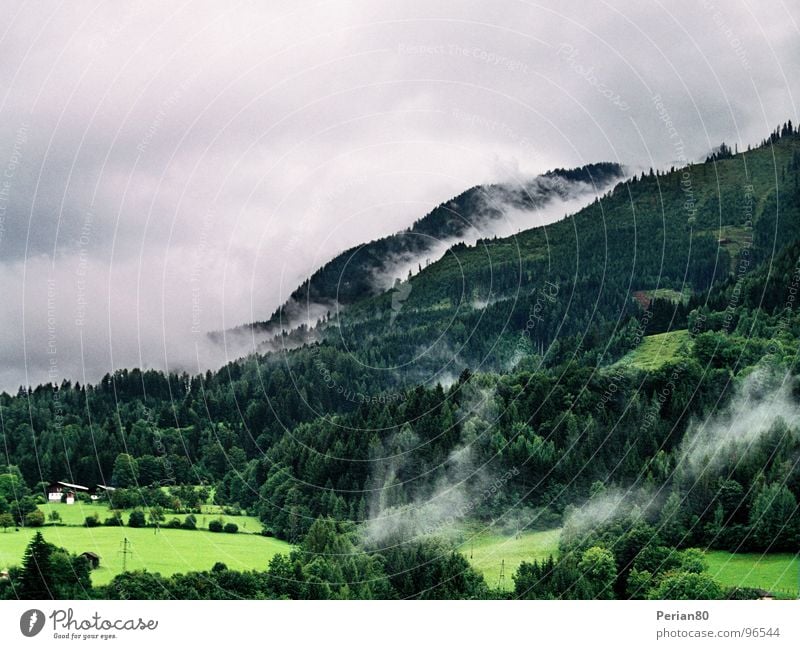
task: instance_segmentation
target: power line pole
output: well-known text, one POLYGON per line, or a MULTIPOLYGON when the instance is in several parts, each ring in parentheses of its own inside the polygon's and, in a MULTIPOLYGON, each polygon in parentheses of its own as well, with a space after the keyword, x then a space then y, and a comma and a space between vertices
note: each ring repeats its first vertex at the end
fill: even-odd
POLYGON ((126 536, 122 541, 123 549, 119 552, 123 554, 123 572, 127 572, 127 558, 128 554, 132 555, 133 553, 132 549, 129 549, 130 543, 126 536))
POLYGON ((505 574, 504 559, 502 559, 501 562, 501 568, 498 583, 498 590, 502 590, 505 580, 505 574))

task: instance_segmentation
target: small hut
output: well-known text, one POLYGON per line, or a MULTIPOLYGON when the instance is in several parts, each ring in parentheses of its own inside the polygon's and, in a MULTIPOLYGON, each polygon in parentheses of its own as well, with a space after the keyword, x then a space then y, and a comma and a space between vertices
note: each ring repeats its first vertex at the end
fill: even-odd
POLYGON ((80 554, 80 556, 85 558, 89 563, 91 568, 94 569, 98 568, 100 564, 100 556, 92 551, 87 551, 80 554))

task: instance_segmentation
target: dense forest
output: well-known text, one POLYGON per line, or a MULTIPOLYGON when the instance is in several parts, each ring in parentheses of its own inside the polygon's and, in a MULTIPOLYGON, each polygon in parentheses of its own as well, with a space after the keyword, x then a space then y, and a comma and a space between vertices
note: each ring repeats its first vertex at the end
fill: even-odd
MULTIPOLYGON (((47 481, 115 485, 116 507, 149 506, 159 486, 206 485, 218 504, 238 507, 260 518, 267 533, 298 544, 292 555, 276 557, 262 572, 240 573, 219 564, 210 572, 167 577, 130 572, 94 591, 73 557, 39 540, 0 591, 1 596, 369 598, 454 597, 609 598, 747 597, 747 592, 726 592, 704 574, 697 547, 766 552, 795 551, 800 543, 800 428, 796 376, 800 318, 795 307, 800 275, 800 134, 787 122, 756 148, 736 153, 725 147, 699 165, 637 175, 564 220, 509 237, 454 245, 445 256, 383 294, 354 286, 345 309, 320 319, 311 343, 250 357, 197 377, 127 369, 105 377, 96 385, 45 385, 0 395, 5 469, 0 476, 0 511, 21 526, 35 510, 47 481), (448 540, 448 527, 474 520, 508 532, 563 527, 558 557, 521 564, 511 596, 491 590, 448 540), (646 338, 663 333, 677 344, 651 366, 635 360, 646 338), (54 564, 52 584, 35 575, 36 558, 54 564)), ((338 269, 331 266, 298 290, 297 300, 325 298, 340 291, 338 269)), ((486 188, 478 187, 439 208, 441 218, 471 220, 486 188)), ((600 166, 586 172, 614 179, 618 171, 600 166)))

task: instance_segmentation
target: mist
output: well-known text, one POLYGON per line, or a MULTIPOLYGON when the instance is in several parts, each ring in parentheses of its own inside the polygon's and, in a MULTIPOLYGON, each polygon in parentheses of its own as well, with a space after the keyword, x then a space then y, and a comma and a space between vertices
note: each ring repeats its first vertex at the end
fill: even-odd
POLYGON ((777 425, 782 424, 795 429, 800 426, 800 411, 792 393, 796 379, 789 374, 782 373, 774 369, 759 368, 740 380, 727 406, 718 410, 701 422, 693 422, 683 442, 676 470, 697 478, 708 472, 713 474, 723 463, 732 466, 758 444, 761 439, 773 431, 777 425))

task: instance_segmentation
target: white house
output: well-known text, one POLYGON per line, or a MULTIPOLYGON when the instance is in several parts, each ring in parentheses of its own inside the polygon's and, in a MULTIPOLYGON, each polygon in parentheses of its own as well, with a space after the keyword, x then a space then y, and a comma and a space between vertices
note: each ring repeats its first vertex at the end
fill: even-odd
POLYGON ((75 493, 80 492, 89 493, 89 488, 81 485, 59 481, 49 485, 47 491, 48 501, 53 502, 61 502, 64 495, 66 496, 65 500, 67 504, 74 504, 75 500, 75 493))

